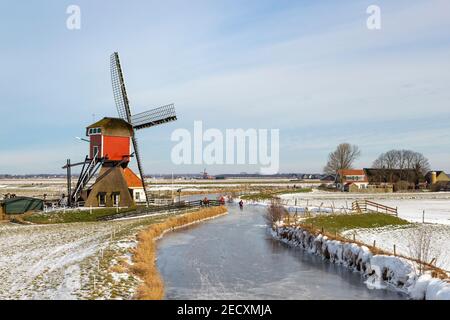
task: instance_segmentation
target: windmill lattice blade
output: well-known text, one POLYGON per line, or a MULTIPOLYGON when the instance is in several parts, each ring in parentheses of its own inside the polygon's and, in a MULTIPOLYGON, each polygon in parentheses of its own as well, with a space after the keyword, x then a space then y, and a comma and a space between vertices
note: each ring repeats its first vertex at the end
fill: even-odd
POLYGON ((110 61, 111 77, 114 98, 119 117, 130 123, 131 123, 131 113, 130 109, 122 72, 118 53, 116 52, 111 55, 110 61))
POLYGON ((150 127, 169 122, 177 120, 174 104, 167 105, 134 115, 131 118, 131 123, 136 131, 137 130, 150 127))

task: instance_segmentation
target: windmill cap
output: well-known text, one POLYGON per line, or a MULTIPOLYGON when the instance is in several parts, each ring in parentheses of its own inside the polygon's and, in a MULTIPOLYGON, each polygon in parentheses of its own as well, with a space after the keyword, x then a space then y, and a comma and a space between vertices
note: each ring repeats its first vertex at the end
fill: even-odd
POLYGON ((103 117, 104 118, 86 127, 87 129, 94 128, 101 128, 103 134, 109 135, 132 136, 133 134, 133 128, 131 124, 124 120, 120 118, 103 117))

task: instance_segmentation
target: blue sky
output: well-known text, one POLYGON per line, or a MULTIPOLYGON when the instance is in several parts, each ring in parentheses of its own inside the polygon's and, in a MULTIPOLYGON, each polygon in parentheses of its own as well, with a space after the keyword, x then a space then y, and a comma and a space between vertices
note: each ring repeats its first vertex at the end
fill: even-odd
MULTIPOLYGON (((133 111, 138 112, 172 102, 176 104, 179 122, 138 132, 146 173, 200 172, 204 166, 176 166, 171 163, 170 152, 175 143, 170 141, 170 133, 177 128, 193 129, 193 120, 202 120, 205 128, 280 128, 280 172, 321 172, 329 152, 340 142, 357 143, 363 152, 356 166, 369 166, 379 153, 395 148, 407 148, 422 152, 429 158, 434 169, 450 170, 450 2, 444 0, 416 1, 218 1, 18 1, 0 0, 0 53, 1 57, 0 98, 0 173, 61 173, 66 158, 83 159, 87 151, 84 143, 75 140, 95 118, 116 115, 110 84, 109 54, 119 50, 133 111), (381 7, 382 29, 375 31, 366 29, 366 7, 375 3, 381 7), (81 7, 81 29, 73 31, 66 29, 66 7, 72 3, 81 7)), ((210 173, 256 171, 253 166, 208 166, 210 173)))

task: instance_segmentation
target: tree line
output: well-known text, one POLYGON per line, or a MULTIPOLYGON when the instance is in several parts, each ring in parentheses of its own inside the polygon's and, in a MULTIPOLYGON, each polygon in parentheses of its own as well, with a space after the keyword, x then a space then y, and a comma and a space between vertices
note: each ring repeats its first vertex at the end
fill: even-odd
MULTIPOLYGON (((412 171, 418 176, 422 175, 423 177, 430 169, 429 160, 421 153, 410 150, 400 149, 401 150, 394 149, 379 155, 372 164, 372 168, 381 169, 387 169, 386 172, 390 172, 391 176, 394 170, 397 170, 400 176, 400 180, 404 178, 408 180, 408 172, 412 171)), ((361 152, 358 146, 347 143, 342 143, 332 152, 328 156, 328 161, 324 168, 324 173, 329 174, 337 174, 340 169, 352 169, 354 162, 360 157, 361 152)))

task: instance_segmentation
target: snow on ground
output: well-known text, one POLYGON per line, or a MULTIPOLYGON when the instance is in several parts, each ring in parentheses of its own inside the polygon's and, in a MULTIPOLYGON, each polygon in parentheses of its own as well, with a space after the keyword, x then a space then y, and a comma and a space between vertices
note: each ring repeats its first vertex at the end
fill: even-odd
POLYGON ((0 224, 0 299, 90 299, 131 298, 139 280, 131 276, 115 274, 111 276, 112 261, 121 259, 129 261, 129 250, 133 245, 134 235, 144 224, 140 221, 134 220, 114 222, 80 223, 44 225, 28 225, 0 224))
POLYGON ((423 230, 428 231, 432 234, 431 239, 431 243, 430 256, 437 259, 436 264, 439 267, 450 272, 450 225, 428 224, 414 224, 410 226, 389 226, 380 228, 360 229, 351 230, 344 232, 344 235, 352 238, 354 233, 357 240, 371 245, 375 239, 377 247, 393 253, 394 243, 396 246, 396 252, 402 255, 410 257, 414 255, 414 240, 416 235, 423 230))
POLYGON ((450 193, 446 192, 432 193, 433 192, 411 193, 393 193, 371 194, 362 194, 334 192, 315 191, 315 192, 298 194, 287 194, 279 196, 287 205, 292 206, 303 207, 307 206, 313 208, 334 208, 337 210, 344 208, 351 208, 352 201, 365 199, 374 201, 387 206, 398 207, 399 217, 412 222, 422 222, 423 211, 425 210, 425 222, 450 225, 450 193))

